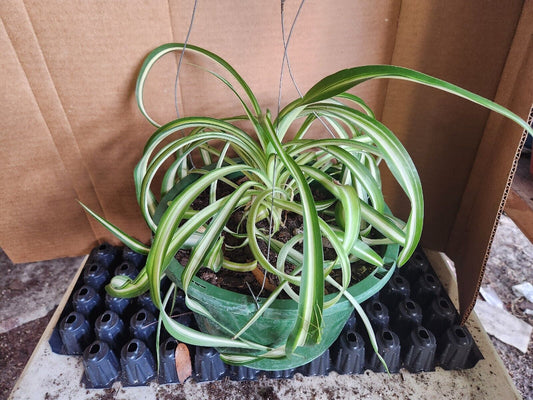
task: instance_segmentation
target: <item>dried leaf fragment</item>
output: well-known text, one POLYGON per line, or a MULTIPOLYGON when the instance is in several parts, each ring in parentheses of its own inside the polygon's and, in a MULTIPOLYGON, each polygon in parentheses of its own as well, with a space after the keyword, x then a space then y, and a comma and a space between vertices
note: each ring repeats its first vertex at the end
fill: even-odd
POLYGON ((192 374, 192 368, 190 354, 187 345, 183 343, 179 343, 176 348, 175 353, 175 361, 178 378, 181 383, 184 383, 186 379, 188 379, 192 374))

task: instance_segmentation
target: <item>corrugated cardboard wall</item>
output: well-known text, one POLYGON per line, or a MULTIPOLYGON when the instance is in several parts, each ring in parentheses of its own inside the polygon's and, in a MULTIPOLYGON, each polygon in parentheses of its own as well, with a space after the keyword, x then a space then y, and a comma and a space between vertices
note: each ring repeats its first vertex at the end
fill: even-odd
MULTIPOLYGON (((508 123, 499 133, 487 131, 486 124, 489 113, 482 108, 443 93, 435 94, 432 89, 414 88, 409 84, 390 82, 384 118, 393 129, 396 125, 406 133, 403 141, 410 151, 421 174, 426 202, 426 227, 423 241, 427 247, 445 250, 455 260, 459 275, 461 312, 465 315, 477 294, 477 287, 484 264, 484 257, 520 136, 520 128, 508 123), (499 143, 494 143, 493 134, 499 134, 499 143)), ((509 51, 513 44, 529 40, 526 31, 517 36, 516 32, 522 13, 522 4, 518 2, 493 3, 452 1, 439 3, 417 2, 403 2, 397 42, 403 44, 396 48, 393 63, 412 67, 445 79, 492 99, 501 91, 512 93, 516 90, 514 81, 501 81, 505 69, 519 67, 528 49, 520 48, 510 60, 509 51)), ((521 103, 500 95, 497 101, 526 116, 528 101, 521 103)), ((531 105, 531 80, 521 89, 529 88, 531 105)), ((522 27, 532 17, 522 16, 522 27)))
MULTIPOLYGON (((521 141, 521 131, 509 121, 495 114, 491 114, 484 129, 483 139, 479 146, 472 170, 461 203, 446 251, 456 261, 459 277, 459 296, 463 316, 468 315, 475 301, 496 227, 497 218, 502 211, 511 183, 518 156, 517 148, 521 141)), ((533 102, 533 2, 529 1, 524 5, 494 100, 506 105, 526 119, 533 102)))
MULTIPOLYGON (((63 1, 9 0, 0 3, 3 82, 0 154, 4 163, 0 176, 5 188, 0 192, 1 212, 0 244, 15 262, 26 261, 84 253, 99 240, 112 238, 80 210, 77 198, 128 232, 146 241, 149 237, 134 199, 132 171, 145 141, 154 130, 135 108, 134 93, 136 74, 145 55, 158 44, 184 40, 194 1, 63 1)), ((410 67, 451 81, 492 99, 502 89, 500 80, 522 11, 523 1, 492 2, 476 1, 420 2, 416 1, 328 2, 307 0, 291 38, 289 56, 296 81, 303 92, 325 75, 355 65, 389 63, 410 67)), ((482 109, 446 94, 402 82, 381 81, 364 84, 357 90, 401 139, 411 153, 422 177, 426 199, 425 244, 436 249, 446 250, 450 236, 464 237, 456 218, 463 213, 462 221, 470 220, 471 208, 464 205, 476 197, 470 193, 476 185, 478 150, 488 146, 482 138, 489 114, 482 109)), ((245 77, 264 107, 276 111, 279 74, 283 52, 280 25, 279 3, 244 3, 232 0, 200 2, 189 43, 206 47, 227 59, 245 77)), ((186 55, 179 85, 178 98, 182 115, 232 115, 240 113, 239 104, 211 75, 189 65, 199 61, 186 55)), ((167 55, 149 77, 145 99, 149 112, 161 123, 174 117, 174 78, 177 58, 167 55)), ((482 248, 488 241, 503 189, 499 185, 488 194, 491 206, 476 217, 490 220, 471 239, 482 248)), ((405 212, 406 203, 386 176, 388 201, 398 210, 405 212)), ((282 105, 298 95, 285 71, 282 105)), ((300 2, 285 1, 287 33, 300 2)), ((505 176, 512 158, 505 151, 501 165, 492 166, 505 176)), ((518 107, 507 98, 502 98, 503 104, 518 107)), ((478 260, 483 252, 476 248, 474 259, 478 260)))
MULTIPOLYGON (((136 73, 145 54, 158 44, 172 39, 167 3, 141 4, 118 2, 67 2, 10 1, 2 3, 1 10, 6 32, 1 41, 14 49, 4 65, 15 64, 18 70, 3 74, 16 91, 26 86, 28 90, 19 95, 9 90, 2 94, 8 97, 1 103, 8 105, 2 128, 2 155, 13 159, 9 167, 2 169, 2 179, 9 189, 2 194, 2 222, 1 244, 15 262, 78 254, 88 251, 97 238, 104 238, 108 233, 84 215, 75 199, 80 200, 144 240, 149 238, 148 232, 139 222, 132 182, 132 169, 142 149, 139 145, 150 135, 151 129, 136 110, 133 95, 136 73), (38 146, 39 159, 27 156, 28 147, 38 146), (27 107, 26 103, 34 103, 34 108, 27 107)), ((162 83, 157 86, 163 92, 162 83)))
MULTIPOLYGON (((426 225, 432 228, 424 230, 424 244, 430 248, 444 249, 449 238, 481 139, 489 112, 483 108, 446 93, 400 81, 390 81, 383 118, 385 123, 399 135, 413 158, 422 179, 426 204, 426 225)), ((521 4, 517 2, 495 2, 489 7, 484 2, 452 0, 444 2, 402 2, 398 33, 392 63, 412 68, 449 81, 488 98, 494 98, 521 11, 521 4)))
MULTIPOLYGON (((187 31, 193 1, 156 2, 50 1, 45 4, 37 1, 8 0, 0 5, 5 32, 2 37, 2 45, 11 50, 4 53, 3 75, 12 87, 2 93, 5 117, 2 121, 2 156, 10 161, 1 173, 7 188, 0 196, 3 205, 0 243, 12 259, 17 262, 79 254, 88 251, 97 239, 114 239, 90 218, 85 216, 75 199, 80 200, 128 232, 146 241, 150 236, 141 219, 134 198, 132 171, 146 140, 153 130, 136 109, 134 98, 135 79, 142 60, 151 49, 162 43, 183 40, 187 31), (40 158, 27 159, 28 147, 38 146, 40 158)), ((300 89, 305 90, 322 77, 339 69, 363 63, 389 63, 391 57, 400 2, 383 2, 381 7, 359 6, 346 2, 327 4, 317 1, 308 1, 304 8, 292 38, 290 58, 300 89)), ((279 4, 249 4, 243 8, 240 1, 225 1, 199 4, 190 42, 217 52, 233 64, 249 82, 262 104, 275 112, 282 53, 279 4)), ((241 113, 239 103, 209 74, 184 64, 179 87, 179 96, 183 115, 224 115, 241 113)), ((174 117, 174 95, 175 58, 165 57, 149 78, 145 99, 148 109, 158 121, 165 122, 174 117)), ((386 81, 367 85, 360 91, 379 114, 384 107, 386 81)), ((296 92, 285 73, 283 101, 294 98, 296 92)), ((295 2, 286 2, 286 19, 288 28, 299 5, 295 2)))

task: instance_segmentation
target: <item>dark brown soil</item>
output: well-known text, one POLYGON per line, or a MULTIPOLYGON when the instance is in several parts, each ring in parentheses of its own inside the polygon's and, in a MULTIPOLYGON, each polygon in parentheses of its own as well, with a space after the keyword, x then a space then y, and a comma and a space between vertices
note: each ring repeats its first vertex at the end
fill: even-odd
POLYGON ((0 335, 0 399, 6 399, 11 391, 21 373, 24 368, 47 325, 53 313, 53 310, 46 316, 20 326, 5 333, 0 335))
MULTIPOLYGON (((218 287, 239 293, 255 296, 261 292, 261 297, 267 296, 269 292, 268 287, 276 287, 279 283, 278 278, 266 273, 267 284, 263 285, 262 279, 258 278, 251 272, 237 272, 225 269, 221 269, 216 273, 207 268, 201 268, 198 273, 199 278, 218 287)), ((303 229, 303 221, 300 215, 284 212, 283 217, 283 226, 274 234, 273 238, 284 243, 291 239, 295 234, 303 229)), ((254 257, 248 245, 234 250, 224 250, 224 256, 233 261, 243 263, 252 261, 254 257)), ((373 270, 364 263, 354 263, 352 269, 351 284, 355 284, 367 276, 373 270)), ((263 254, 268 257, 271 264, 275 265, 277 258, 277 254, 274 250, 269 251, 267 243, 259 240, 259 246, 263 254)), ((227 225, 232 229, 237 230, 238 225, 242 218, 242 211, 236 211, 227 225)), ((189 251, 180 250, 176 257, 183 266, 187 263, 190 255, 189 251)), ((333 248, 324 247, 324 260, 333 260, 337 256, 333 248)), ((233 245, 240 244, 239 240, 226 233, 224 242, 233 245)), ((341 277, 341 270, 335 270, 330 275, 340 283, 341 277)), ((257 225, 266 232, 268 231, 268 221, 260 221, 257 225)), ((325 288, 325 294, 337 291, 328 283, 325 288)), ((287 262, 285 270, 288 274, 295 268, 287 262)), ((279 298, 289 298, 285 293, 281 293, 279 298)), ((303 246, 298 245, 294 247, 301 251, 303 246)), ((259 266, 260 272, 264 274, 263 268, 259 266)), ((298 293, 298 287, 292 288, 298 293)))
MULTIPOLYGON (((266 273, 266 286, 261 277, 265 272, 262 267, 258 265, 259 275, 251 272, 243 273, 222 269, 215 273, 211 269, 203 268, 198 272, 199 278, 216 286, 242 294, 267 296, 269 292, 268 288, 275 288, 279 283, 278 277, 266 273)), ((243 239, 237 238, 227 232, 223 232, 224 240, 224 256, 231 261, 242 263, 253 261, 254 257, 248 246, 234 248, 230 246, 238 246, 243 243, 243 239)), ((281 242, 285 243, 295 235, 303 231, 303 220, 302 216, 294 213, 283 211, 282 216, 282 224, 277 232, 271 236, 281 242)), ((234 212, 227 223, 228 228, 235 232, 244 233, 246 224, 244 210, 240 209, 234 212)), ((351 281, 352 285, 367 276, 371 269, 363 263, 352 265, 353 270, 351 281)), ((268 247, 268 243, 259 240, 258 243, 262 253, 267 257, 273 266, 277 261, 277 253, 268 247)), ((209 190, 205 190, 192 204, 192 208, 198 210, 206 207, 209 203, 209 190)), ((230 194, 233 189, 227 184, 220 182, 217 188, 217 198, 230 194)), ((336 252, 330 247, 324 246, 324 260, 335 260, 336 252)), ((186 264, 190 255, 188 251, 180 250, 176 257, 182 265, 186 264)), ((255 225, 267 235, 270 229, 269 221, 265 219, 255 225)), ((323 191, 314 190, 313 194, 316 200, 322 200, 326 198, 323 191)), ((288 262, 285 267, 285 272, 290 273, 296 267, 288 262)), ((341 276, 340 271, 333 271, 332 277, 340 282, 341 276)), ((325 294, 336 291, 332 286, 326 285, 325 294)), ((295 249, 302 251, 302 244, 296 244, 295 249)), ((279 298, 289 298, 285 293, 281 293, 279 298)), ((298 293, 298 287, 292 288, 298 293)))

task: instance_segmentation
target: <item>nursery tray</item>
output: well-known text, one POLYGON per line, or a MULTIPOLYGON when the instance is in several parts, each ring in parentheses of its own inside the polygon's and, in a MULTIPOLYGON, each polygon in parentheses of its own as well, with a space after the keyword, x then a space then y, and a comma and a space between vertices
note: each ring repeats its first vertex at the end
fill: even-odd
MULTIPOLYGON (((396 374, 377 373, 368 370, 361 374, 343 375, 331 371, 327 376, 305 376, 298 372, 290 379, 270 379, 263 375, 252 381, 234 381, 227 377, 214 382, 200 383, 191 378, 182 384, 159 384, 154 381, 145 386, 127 386, 118 381, 114 382, 111 387, 100 389, 91 388, 84 377, 84 368, 81 356, 70 356, 54 353, 50 344, 59 321, 68 309, 70 299, 85 265, 86 257, 52 318, 11 394, 9 399, 131 399, 146 398, 163 399, 184 398, 207 399, 244 399, 313 398, 317 399, 348 398, 370 399, 381 398, 410 399, 414 398, 437 399, 515 399, 521 398, 502 362, 475 314, 470 315, 466 325, 483 357, 471 368, 459 370, 445 370, 438 366, 431 372, 411 373, 403 368, 396 374)), ((457 305, 457 288, 451 263, 444 254, 432 251, 425 251, 430 263, 452 301, 457 305)))

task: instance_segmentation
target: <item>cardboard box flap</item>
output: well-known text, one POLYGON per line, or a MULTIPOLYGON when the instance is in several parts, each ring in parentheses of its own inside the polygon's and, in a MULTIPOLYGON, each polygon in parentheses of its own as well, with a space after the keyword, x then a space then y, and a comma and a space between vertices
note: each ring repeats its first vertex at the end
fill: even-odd
MULTIPOLYGON (((0 46, 3 58, 1 75, 4 79, 4 89, 2 93, 2 134, 0 138, 0 155, 3 166, 0 170, 0 178, 4 185, 1 196, 2 245, 8 253, 30 261, 48 253, 44 250, 48 247, 55 248, 59 242, 57 235, 63 230, 71 235, 65 242, 66 250, 74 253, 80 250, 79 243, 93 235, 90 226, 80 210, 58 217, 52 213, 45 213, 46 209, 60 210, 72 207, 72 202, 76 195, 71 184, 69 173, 60 157, 29 81, 2 24, 0 28, 0 46), (77 229, 71 230, 74 225, 77 229)), ((59 253, 56 248, 50 255, 59 253)))
MULTIPOLYGON (((455 262, 458 273, 459 297, 462 315, 467 316, 475 303, 490 248, 498 220, 503 210, 523 143, 526 137, 522 130, 510 121, 496 114, 491 114, 487 122, 482 140, 469 179, 446 251, 455 262)), ((533 3, 527 1, 518 24, 495 98, 496 103, 504 104, 526 119, 532 106, 533 96, 533 3)))
MULTIPOLYGON (((135 199, 131 172, 142 150, 142 144, 153 131, 137 111, 133 96, 136 73, 145 54, 160 43, 172 40, 167 4, 125 7, 117 3, 104 6, 98 3, 26 2, 12 0, 1 4, 7 34, 4 38, 14 49, 14 53, 8 60, 21 65, 21 75, 25 76, 43 118, 45 127, 20 125, 8 117, 3 132, 9 132, 12 138, 21 137, 21 131, 28 134, 26 140, 11 141, 2 148, 16 158, 18 164, 3 170, 11 190, 2 194, 2 204, 14 204, 22 197, 17 184, 8 177, 27 163, 22 156, 28 143, 36 143, 48 136, 55 149, 40 148, 40 163, 34 162, 33 168, 50 172, 33 183, 32 196, 25 196, 25 215, 13 222, 14 211, 8 207, 3 207, 2 232, 1 244, 13 260, 17 262, 79 254, 87 251, 99 240, 107 239, 110 235, 79 207, 78 199, 142 240, 148 240, 149 232, 141 222, 135 199), (49 184, 59 169, 53 165, 53 157, 59 157, 66 174, 51 191, 49 184), (14 225, 22 225, 34 230, 34 234, 17 236, 7 232, 14 225), (161 21, 152 27, 146 21, 161 21), (61 208, 57 202, 56 197, 62 199, 61 208), (92 232, 81 227, 88 224, 92 232), (30 240, 35 245, 28 250, 30 240)), ((26 122, 37 113, 12 97, 2 102, 13 107, 13 113, 26 122)), ((6 70, 5 79, 18 87, 11 72, 6 70)), ((162 83, 158 85, 159 93, 165 90, 162 83)))
MULTIPOLYGON (((96 196, 89 171, 82 160, 78 145, 73 135, 71 126, 61 102, 56 88, 49 73, 48 68, 27 11, 22 2, 12 2, 6 11, 10 17, 6 25, 6 35, 3 40, 10 39, 14 49, 18 50, 15 57, 9 59, 18 59, 20 69, 17 73, 21 78, 13 76, 11 72, 5 75, 14 78, 9 82, 19 82, 18 78, 24 80, 31 88, 31 101, 36 103, 37 111, 22 106, 22 110, 28 110, 30 118, 39 113, 46 127, 38 125, 26 133, 33 135, 43 129, 47 131, 65 172, 68 177, 68 183, 65 179, 65 185, 71 186, 77 197, 86 199, 98 212, 103 212, 96 196)), ((18 109, 14 112, 20 112, 21 107, 15 100, 5 103, 18 109)), ((100 229, 99 224, 89 220, 90 227, 96 231, 100 229)), ((20 136, 16 129, 12 131, 4 131, 11 136, 20 136)), ((28 141, 20 141, 21 147, 32 140, 30 136, 28 141)), ((21 87, 25 84, 20 82, 14 85, 21 87)), ((54 163, 53 165, 52 171, 58 170, 54 163)), ((40 180, 40 184, 46 184, 45 179, 40 180)), ((12 145, 4 147, 7 151, 12 145)), ((18 161, 25 161, 21 156, 18 161)), ((46 151, 41 154, 46 157, 46 151)), ((13 169, 5 172, 12 173, 13 169)))
MULTIPOLYGON (((477 105, 444 92, 407 82, 390 80, 383 117, 384 123, 399 136, 411 155, 421 177, 425 201, 424 246, 435 249, 445 249, 453 228, 455 220, 483 134, 489 111, 477 105)), ((520 5, 516 3, 495 5, 489 9, 480 7, 480 3, 455 1, 450 3, 418 2, 403 2, 392 64, 412 68, 448 81, 491 99, 495 96, 521 11, 520 5), (500 29, 494 29, 494 20, 499 20, 500 29), (480 67, 481 59, 491 61, 480 67)), ((392 193, 393 199, 406 200, 392 193)), ((397 203, 404 209, 407 204, 397 203)))
MULTIPOLYGON (((484 264, 484 259, 496 216, 499 212, 502 195, 517 148, 521 129, 511 123, 506 125, 509 131, 499 131, 499 143, 495 146, 486 128, 486 121, 502 120, 481 107, 445 93, 436 93, 434 89, 417 86, 410 83, 390 81, 383 117, 385 123, 399 135, 410 153, 421 176, 425 200, 425 222, 422 243, 426 247, 447 252, 457 264, 462 316, 467 316, 473 306, 484 264), (478 208, 465 204, 476 192, 478 208), (499 175, 491 180, 490 173, 499 175)), ((401 11, 397 38, 392 63, 413 68, 444 79, 491 99, 501 92, 514 93, 516 80, 522 81, 522 90, 527 90, 528 85, 515 74, 511 82, 501 81, 503 68, 517 70, 527 54, 527 48, 517 47, 516 42, 529 41, 524 23, 532 17, 522 14, 522 5, 518 2, 495 5, 489 9, 476 2, 463 3, 403 2, 401 11), (515 35, 519 19, 524 32, 515 35), (494 21, 498 21, 498 29, 494 29, 494 21), (508 53, 512 45, 515 53, 508 53)), ((495 100, 525 117, 530 100, 522 104, 511 102, 511 98, 498 95, 495 100)), ((406 199, 393 193, 397 207, 406 208, 406 199)))

